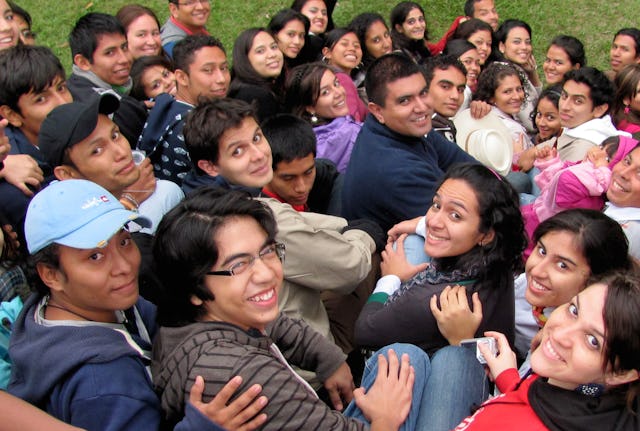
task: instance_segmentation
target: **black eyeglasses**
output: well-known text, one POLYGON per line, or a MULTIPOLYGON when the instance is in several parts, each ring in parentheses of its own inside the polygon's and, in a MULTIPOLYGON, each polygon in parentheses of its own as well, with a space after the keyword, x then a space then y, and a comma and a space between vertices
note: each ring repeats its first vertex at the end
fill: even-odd
POLYGON ((246 255, 239 256, 227 270, 211 271, 206 273, 207 275, 230 276, 240 275, 253 266, 255 262, 258 258, 266 262, 272 261, 278 259, 282 262, 285 257, 285 244, 275 242, 265 246, 256 256, 246 255))
POLYGON ((211 0, 186 0, 182 2, 178 1, 176 1, 172 2, 181 6, 185 6, 189 7, 193 6, 197 3, 199 3, 203 5, 205 4, 209 4, 211 0))

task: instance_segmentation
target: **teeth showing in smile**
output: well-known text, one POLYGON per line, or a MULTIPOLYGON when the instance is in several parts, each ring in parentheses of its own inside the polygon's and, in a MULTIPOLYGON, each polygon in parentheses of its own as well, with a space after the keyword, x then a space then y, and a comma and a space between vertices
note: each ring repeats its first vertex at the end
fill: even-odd
POLYGON ((531 282, 531 287, 535 288, 534 289, 534 290, 543 291, 548 291, 550 290, 536 281, 532 279, 531 282))
POLYGON ((430 233, 428 235, 429 240, 430 239, 436 241, 442 241, 446 240, 446 238, 437 236, 430 233))
POLYGON ((551 356, 558 360, 562 360, 562 358, 555 350, 552 346, 550 340, 546 340, 548 341, 545 344, 545 348, 549 354, 551 356))
POLYGON ((612 181, 611 187, 612 187, 619 191, 623 192, 627 192, 627 190, 621 186, 616 180, 612 181))
POLYGON ((262 294, 251 297, 247 300, 254 302, 261 302, 270 300, 274 295, 275 294, 275 290, 274 289, 270 289, 270 290, 262 294))

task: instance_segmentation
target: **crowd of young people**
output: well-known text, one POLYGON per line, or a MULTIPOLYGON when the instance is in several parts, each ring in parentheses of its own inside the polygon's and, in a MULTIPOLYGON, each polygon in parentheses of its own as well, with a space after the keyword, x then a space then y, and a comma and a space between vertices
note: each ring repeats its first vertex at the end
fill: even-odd
POLYGON ((94 11, 79 18, 68 34, 73 63, 69 77, 49 47, 37 46, 29 13, 10 1, 0 0, 0 189, 1 254, 0 411, 13 419, 0 424, 1 429, 202 430, 368 429, 383 430, 583 429, 588 426, 632 431, 639 427, 640 283, 636 265, 640 250, 640 29, 624 27, 614 35, 607 72, 588 66, 582 41, 562 34, 551 38, 540 75, 533 55, 531 26, 517 18, 501 21, 493 0, 470 0, 437 42, 428 32, 428 10, 411 0, 397 3, 387 18, 369 10, 337 28, 332 17, 335 0, 295 0, 290 8, 276 11, 267 26, 246 28, 226 49, 205 25, 217 6, 208 0, 168 0, 169 19, 162 25, 154 11, 140 4, 125 5, 114 15, 94 11), (461 347, 463 339, 493 338, 497 351, 461 347))

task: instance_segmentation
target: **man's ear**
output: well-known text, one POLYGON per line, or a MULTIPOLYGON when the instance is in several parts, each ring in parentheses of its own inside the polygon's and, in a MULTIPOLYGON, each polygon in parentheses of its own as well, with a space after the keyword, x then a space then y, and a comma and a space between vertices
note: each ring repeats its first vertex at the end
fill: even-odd
POLYGON ((36 266, 36 269, 40 278, 44 284, 52 290, 59 292, 63 290, 63 286, 61 282, 64 280, 64 276, 60 270, 50 265, 42 263, 38 263, 36 266))
POLYGON ((0 108, 0 115, 8 120, 9 124, 17 128, 21 127, 23 124, 23 117, 7 105, 2 105, 0 108))
POLYGON ((609 105, 607 103, 597 106, 593 109, 593 112, 596 118, 600 118, 606 114, 609 109, 609 105))
POLYGON ((370 112, 381 124, 385 124, 384 117, 382 111, 382 107, 377 104, 373 102, 369 102, 368 104, 368 108, 370 112))
POLYGON ((178 12, 178 8, 179 6, 174 3, 170 2, 168 5, 170 14, 173 18, 177 18, 178 12))
POLYGON ((74 168, 70 166, 66 165, 62 165, 54 167, 54 175, 57 179, 61 181, 71 179, 84 179, 84 177, 74 168))
POLYGON ((618 386, 638 380, 639 380, 640 376, 638 370, 633 369, 612 373, 608 372, 605 376, 605 384, 608 386, 618 386))
POLYGON ((218 168, 213 162, 206 160, 198 160, 197 162, 197 166, 206 173, 210 176, 215 177, 219 175, 220 175, 219 169, 218 168))
POLYGON ((187 73, 183 70, 177 68, 174 72, 174 76, 176 80, 178 87, 188 87, 189 81, 189 77, 187 73))
POLYGON ((81 54, 76 54, 73 58, 73 64, 77 66, 84 71, 90 71, 92 66, 91 61, 81 54))

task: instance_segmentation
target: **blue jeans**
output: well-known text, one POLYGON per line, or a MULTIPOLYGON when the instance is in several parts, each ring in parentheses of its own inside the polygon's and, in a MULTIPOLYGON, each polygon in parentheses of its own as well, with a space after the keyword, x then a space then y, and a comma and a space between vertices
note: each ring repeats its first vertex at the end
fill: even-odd
MULTIPOLYGON (((452 429, 471 413, 471 407, 484 401, 489 397, 488 382, 483 368, 471 351, 458 346, 448 346, 439 350, 430 360, 423 350, 413 345, 397 343, 379 350, 366 363, 361 386, 369 389, 374 383, 377 373, 377 356, 391 348, 400 356, 404 353, 409 354, 411 364, 414 368, 416 377, 413 389, 411 410, 401 430, 439 430, 443 431, 452 429)), ((361 410, 352 401, 345 411, 345 415, 368 423, 361 410)))
MULTIPOLYGON (((367 360, 361 384, 364 388, 368 391, 375 381, 378 370, 378 364, 377 359, 379 354, 383 354, 387 356, 386 352, 390 349, 393 349, 400 359, 403 353, 407 353, 410 358, 410 362, 415 371, 415 380, 413 388, 411 408, 407 418, 399 431, 408 431, 419 430, 418 425, 423 393, 426 387, 426 380, 430 374, 430 366, 429 359, 425 352, 416 346, 409 344, 396 343, 385 347, 376 352, 367 360)), ((352 401, 344 411, 344 415, 350 417, 357 419, 368 424, 369 422, 365 417, 360 408, 356 406, 355 401, 352 401)))
MULTIPOLYGON (((421 263, 430 262, 431 258, 425 253, 424 248, 425 238, 419 235, 415 234, 409 234, 404 241, 404 250, 407 261, 413 265, 416 265, 421 263)), ((394 243, 394 250, 396 247, 396 243, 394 243)))

